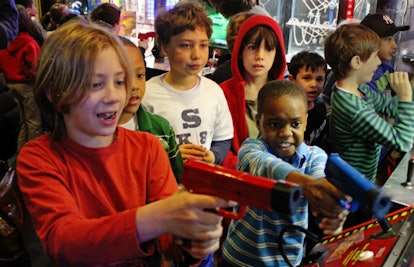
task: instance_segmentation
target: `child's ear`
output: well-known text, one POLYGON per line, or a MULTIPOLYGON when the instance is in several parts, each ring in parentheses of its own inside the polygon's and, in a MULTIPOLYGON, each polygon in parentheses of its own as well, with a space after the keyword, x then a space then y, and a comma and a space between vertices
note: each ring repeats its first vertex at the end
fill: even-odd
POLYGON ((295 80, 292 74, 288 74, 288 77, 289 81, 295 81, 295 80))
POLYGON ((164 44, 160 44, 159 46, 163 55, 166 56, 168 56, 168 50, 166 45, 164 44))
POLYGON ((352 57, 350 64, 352 68, 357 70, 359 69, 361 64, 361 60, 360 56, 356 55, 352 57))

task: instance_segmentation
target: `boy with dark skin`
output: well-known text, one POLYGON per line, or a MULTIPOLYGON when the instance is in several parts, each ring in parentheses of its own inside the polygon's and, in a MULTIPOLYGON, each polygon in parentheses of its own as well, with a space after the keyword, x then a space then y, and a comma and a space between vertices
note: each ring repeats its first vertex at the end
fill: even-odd
MULTIPOLYGON (((270 212, 251 207, 247 208, 247 214, 241 219, 230 223, 228 235, 223 246, 223 257, 228 266, 287 266, 280 252, 281 248, 276 244, 279 234, 286 225, 294 225, 307 228, 308 212, 308 204, 314 216, 319 216, 323 218, 318 225, 324 233, 334 235, 340 233, 348 211, 339 206, 337 199, 348 199, 345 195, 326 180, 324 172, 327 156, 323 150, 316 146, 308 146, 303 142, 307 121, 307 113, 308 109, 306 96, 302 88, 294 82, 283 80, 269 82, 259 91, 258 102, 258 113, 256 117, 256 123, 261 135, 257 139, 249 138, 244 142, 239 151, 239 161, 237 169, 270 179, 290 181, 302 186, 303 193, 298 210, 292 215, 276 212, 270 212)), ((299 264, 303 255, 304 235, 292 230, 287 232, 284 238, 284 244, 290 244, 284 248, 287 256, 293 265, 299 264)))

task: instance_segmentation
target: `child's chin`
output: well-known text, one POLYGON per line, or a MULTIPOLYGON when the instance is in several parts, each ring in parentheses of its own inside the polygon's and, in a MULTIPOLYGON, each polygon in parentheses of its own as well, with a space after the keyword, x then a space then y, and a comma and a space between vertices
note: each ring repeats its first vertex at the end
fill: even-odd
POLYGON ((285 150, 281 150, 279 149, 276 151, 274 151, 276 156, 280 157, 281 158, 289 158, 293 156, 294 152, 285 150))

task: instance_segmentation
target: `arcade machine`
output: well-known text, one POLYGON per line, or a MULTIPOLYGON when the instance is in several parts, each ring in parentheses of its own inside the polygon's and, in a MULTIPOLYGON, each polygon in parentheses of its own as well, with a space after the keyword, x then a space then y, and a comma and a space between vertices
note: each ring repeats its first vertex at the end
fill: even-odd
POLYGON ((326 238, 316 245, 308 255, 304 266, 311 267, 324 266, 328 267, 345 266, 351 266, 356 267, 360 266, 385 267, 395 266, 404 267, 414 266, 414 204, 413 184, 414 170, 414 147, 404 158, 387 182, 383 188, 382 192, 387 195, 393 195, 393 206, 399 208, 385 216, 385 225, 383 220, 373 220, 345 230, 338 236, 326 238), (391 184, 388 188, 387 183, 391 184))
MULTIPOLYGON (((380 267, 397 266, 414 266, 414 205, 389 213, 392 206, 391 198, 341 158, 338 154, 333 153, 329 155, 325 171, 328 180, 343 192, 352 197, 352 202, 348 203, 339 202, 352 212, 360 208, 371 211, 375 219, 343 231, 340 235, 324 238, 305 256, 301 266, 311 267, 364 266, 380 267)), ((291 214, 295 212, 301 190, 299 186, 285 181, 277 181, 269 179, 195 160, 189 160, 184 163, 182 178, 182 184, 191 192, 216 196, 238 202, 240 206, 237 213, 223 209, 211 210, 222 216, 236 220, 243 216, 247 205, 271 211, 276 211, 291 214)), ((284 254, 284 246, 283 241, 284 229, 279 233, 278 244, 282 255, 289 266, 293 266, 284 254)), ((312 239, 319 238, 307 230, 290 224, 285 229, 292 228, 303 232, 312 239)), ((411 165, 410 174, 414 173, 413 165, 411 165)))
POLYGON ((312 267, 335 267, 339 266, 366 267, 370 266, 375 267, 389 267, 393 266, 406 267, 414 266, 414 215, 414 206, 409 206, 400 210, 390 213, 386 217, 392 228, 384 228, 375 220, 370 221, 346 230, 337 236, 327 238, 314 247, 310 253, 305 257, 306 263, 301 266, 312 267))

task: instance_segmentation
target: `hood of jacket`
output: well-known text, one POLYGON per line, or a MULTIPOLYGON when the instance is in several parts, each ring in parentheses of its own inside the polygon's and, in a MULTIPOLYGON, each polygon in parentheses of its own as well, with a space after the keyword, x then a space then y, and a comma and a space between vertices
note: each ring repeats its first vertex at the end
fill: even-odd
POLYGON ((13 53, 27 45, 31 40, 35 40, 31 37, 29 33, 25 32, 20 32, 17 37, 11 42, 10 43, 7 48, 8 51, 13 54, 13 53))
POLYGON ((278 79, 283 79, 286 66, 285 50, 282 32, 277 22, 272 18, 268 16, 262 15, 255 15, 250 17, 243 22, 240 27, 239 32, 233 47, 232 53, 231 66, 232 70, 233 78, 240 82, 244 82, 244 79, 241 73, 238 65, 238 61, 242 42, 247 33, 253 28, 259 25, 266 26, 272 28, 275 33, 278 40, 278 47, 276 51, 276 56, 271 71, 275 72, 272 75, 276 81, 278 79))

